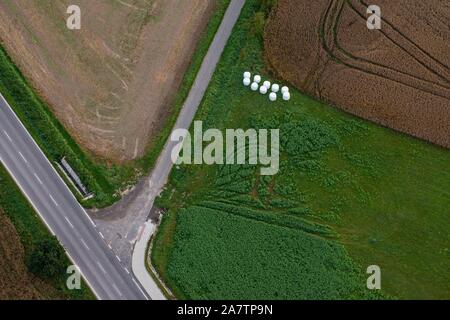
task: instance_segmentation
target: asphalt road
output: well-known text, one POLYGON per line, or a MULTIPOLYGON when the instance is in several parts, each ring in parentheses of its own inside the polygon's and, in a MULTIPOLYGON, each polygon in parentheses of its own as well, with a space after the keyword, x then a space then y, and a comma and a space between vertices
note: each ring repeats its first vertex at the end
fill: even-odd
POLYGON ((85 211, 80 205, 16 116, 3 97, 0 95, 0 160, 14 179, 26 197, 51 231, 58 239, 65 249, 71 259, 78 266, 83 276, 99 299, 108 299, 117 300, 128 299, 135 300, 148 298, 130 271, 124 268, 118 258, 107 245, 103 237, 85 211))

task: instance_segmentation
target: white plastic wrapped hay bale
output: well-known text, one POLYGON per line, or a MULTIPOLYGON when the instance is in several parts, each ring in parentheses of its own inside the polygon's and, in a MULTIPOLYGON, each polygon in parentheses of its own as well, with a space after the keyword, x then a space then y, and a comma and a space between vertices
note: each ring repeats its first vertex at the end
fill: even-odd
POLYGON ((268 89, 267 87, 263 85, 263 86, 260 87, 260 90, 259 90, 262 95, 263 95, 267 94, 268 90, 268 89))
POLYGON ((283 100, 285 101, 289 101, 291 98, 289 91, 285 92, 283 94, 283 100))
POLYGON ((273 84, 272 87, 272 92, 274 93, 278 93, 280 89, 280 86, 277 84, 273 84))

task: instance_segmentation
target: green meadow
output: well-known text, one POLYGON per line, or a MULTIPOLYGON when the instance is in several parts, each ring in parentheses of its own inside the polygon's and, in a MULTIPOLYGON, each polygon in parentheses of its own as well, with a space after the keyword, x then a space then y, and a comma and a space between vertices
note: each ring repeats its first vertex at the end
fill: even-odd
POLYGON ((262 40, 258 32, 263 8, 258 0, 249 0, 246 5, 222 57, 206 95, 195 118, 202 121, 204 128, 233 129, 280 129, 280 172, 274 176, 261 176, 259 166, 245 165, 182 165, 173 169, 168 186, 156 204, 167 210, 154 242, 151 261, 176 297, 199 299, 376 299, 381 298, 450 299, 450 251, 450 152, 446 150, 354 117, 307 96, 291 87, 291 100, 274 102, 242 85, 242 73, 247 70, 263 75, 264 80, 277 81, 264 64, 262 40), (366 268, 376 264, 381 267, 382 292, 369 291, 366 286, 366 268))

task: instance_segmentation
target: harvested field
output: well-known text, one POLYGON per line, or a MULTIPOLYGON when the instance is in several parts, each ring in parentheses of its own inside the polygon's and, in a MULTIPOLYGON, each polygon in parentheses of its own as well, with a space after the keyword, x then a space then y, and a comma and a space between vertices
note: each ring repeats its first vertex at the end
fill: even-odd
POLYGON ((81 9, 81 31, 71 31, 66 28, 67 7, 73 3, 67 0, 50 1, 30 0, 0 1, 0 40, 14 61, 36 89, 48 103, 58 118, 81 145, 95 155, 113 162, 131 160, 143 155, 152 137, 157 134, 168 114, 172 98, 181 82, 202 31, 205 27, 215 5, 216 0, 101 0, 95 1, 81 0, 77 3, 81 9))
POLYGON ((272 69, 282 77, 303 91, 335 105, 348 112, 394 129, 445 147, 450 148, 450 5, 448 1, 438 0, 425 1, 411 0, 393 1, 381 0, 376 3, 382 8, 382 30, 369 30, 366 26, 368 2, 360 0, 323 0, 313 1, 279 0, 276 8, 272 13, 266 28, 265 41, 266 57, 272 69))

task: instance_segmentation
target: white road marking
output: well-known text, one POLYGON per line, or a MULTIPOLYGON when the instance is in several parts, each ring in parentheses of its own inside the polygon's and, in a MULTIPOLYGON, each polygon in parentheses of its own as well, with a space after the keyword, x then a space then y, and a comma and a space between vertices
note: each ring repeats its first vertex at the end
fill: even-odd
POLYGON ((106 273, 106 271, 101 264, 97 261, 96 264, 97 262, 97 264, 105 275, 106 273))
POLYGON ((109 243, 108 246, 111 251, 112 249, 112 247, 109 243))
POLYGON ((128 273, 126 274, 130 274, 129 270, 126 268, 123 269, 128 273))
POLYGON ((116 257, 119 262, 121 262, 121 260, 119 256, 117 254, 116 257))
POLYGON ((8 134, 4 129, 3 131, 5 135, 8 139, 11 143, 12 141, 12 140, 8 134))
POLYGON ((83 209, 83 210, 91 223, 95 228, 96 226, 96 225, 92 219, 87 212, 83 209))
POLYGON ((133 281, 136 286, 144 296, 148 299, 147 296, 143 291, 139 285, 133 277, 132 279, 133 281))
POLYGON ((49 194, 49 196, 53 203, 58 207, 59 205, 58 204, 51 194, 49 194))
POLYGON ((24 156, 21 152, 18 152, 24 162, 28 164, 28 162, 24 156))
POLYGON ((89 250, 91 250, 89 248, 83 239, 81 239, 82 244, 89 250))
POLYGON ((67 222, 71 227, 71 228, 75 228, 74 227, 73 225, 67 217, 64 217, 67 222))
POLYGON ((115 284, 113 283, 112 285, 114 289, 118 292, 118 293, 122 298, 122 294, 115 284))
POLYGON ((37 181, 42 185, 43 185, 43 182, 42 181, 36 173, 34 173, 34 175, 37 181))
POLYGON ((103 236, 102 232, 99 232, 100 236, 104 239, 105 239, 104 234, 103 236))

